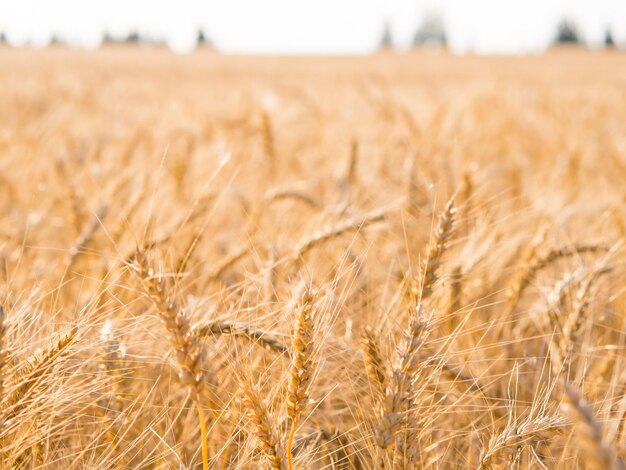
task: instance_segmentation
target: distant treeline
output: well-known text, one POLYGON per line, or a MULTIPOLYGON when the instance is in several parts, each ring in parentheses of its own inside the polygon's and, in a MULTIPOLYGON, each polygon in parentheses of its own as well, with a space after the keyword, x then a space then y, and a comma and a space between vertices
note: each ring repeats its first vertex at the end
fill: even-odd
MULTIPOLYGON (((162 39, 140 34, 137 30, 132 30, 125 36, 114 36, 107 31, 103 34, 102 43, 104 45, 117 44, 143 44, 159 46, 167 46, 166 40, 162 39)), ((198 29, 196 36, 196 45, 204 47, 213 47, 212 41, 208 38, 203 29, 198 29)))
MULTIPOLYGON (((167 47, 167 40, 153 35, 143 34, 134 28, 126 34, 119 35, 115 35, 105 30, 102 36, 101 45, 146 45, 158 47, 167 47)), ((206 34, 203 29, 198 29, 196 36, 196 43, 198 47, 202 47, 213 48, 213 43, 206 34)), ((67 44, 63 37, 57 34, 53 34, 48 43, 51 46, 63 46, 67 44)), ((8 44, 9 42, 5 33, 0 30, 0 44, 8 44)))
MULTIPOLYGON (((441 16, 437 14, 427 14, 417 29, 412 40, 412 46, 418 48, 423 47, 445 49, 448 45, 448 38, 445 25, 441 16)), ((138 44, 159 47, 168 47, 165 39, 143 34, 136 30, 132 30, 124 35, 114 35, 107 31, 103 33, 101 45, 129 45, 138 44)), ((557 24, 551 45, 576 45, 585 46, 586 42, 577 25, 572 19, 564 18, 557 24)), ((379 44, 379 50, 393 50, 395 46, 391 26, 385 22, 379 44)), ((215 49, 214 44, 204 30, 199 28, 196 35, 196 47, 215 49)), ((607 48, 613 48, 617 47, 611 28, 607 27, 604 34, 603 45, 607 48)), ((50 46, 62 46, 66 44, 63 38, 55 34, 51 38, 49 42, 50 46)), ((0 44, 8 44, 8 39, 4 32, 0 31, 0 44)))
MULTIPOLYGON (((413 38, 412 45, 416 47, 432 46, 442 48, 446 48, 448 43, 446 29, 442 17, 437 14, 427 14, 418 28, 413 38)), ((586 42, 577 25, 574 21, 568 18, 563 18, 557 25, 551 45, 576 45, 585 46, 586 42)), ((385 23, 379 45, 381 50, 393 49, 393 40, 391 28, 389 23, 385 23)), ((617 46, 611 28, 607 26, 603 41, 603 45, 608 48, 613 48, 617 46)))

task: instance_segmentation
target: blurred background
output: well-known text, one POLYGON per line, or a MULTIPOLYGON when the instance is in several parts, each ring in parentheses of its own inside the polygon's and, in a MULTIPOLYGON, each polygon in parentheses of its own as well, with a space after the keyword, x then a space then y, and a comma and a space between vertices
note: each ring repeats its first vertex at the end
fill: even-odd
POLYGON ((255 54, 366 54, 382 49, 391 49, 403 52, 417 46, 448 49, 456 53, 505 54, 539 53, 555 43, 578 44, 593 48, 626 47, 626 0, 528 0, 521 2, 490 0, 450 0, 428 1, 404 0, 320 0, 316 1, 272 0, 259 1, 243 0, 212 2, 198 0, 154 1, 147 0, 94 2, 75 0, 14 0, 0 2, 0 41, 13 47, 64 45, 73 47, 96 48, 104 44, 134 43, 148 47, 168 47, 176 52, 186 53, 201 45, 226 53, 255 54))

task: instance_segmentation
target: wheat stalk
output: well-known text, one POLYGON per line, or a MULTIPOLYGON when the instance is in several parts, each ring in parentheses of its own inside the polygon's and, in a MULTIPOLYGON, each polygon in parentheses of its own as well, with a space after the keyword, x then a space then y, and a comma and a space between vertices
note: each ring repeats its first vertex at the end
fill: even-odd
POLYGON ((456 210, 454 206, 454 199, 452 198, 447 203, 443 211, 440 216, 438 225, 434 235, 431 239, 428 246, 421 266, 420 293, 420 297, 423 301, 432 295, 434 285, 438 279, 438 271, 440 267, 442 258, 446 250, 448 242, 452 234, 456 214, 456 210))
POLYGON ((120 434, 119 417, 124 413, 124 392, 122 384, 123 380, 121 370, 123 363, 125 354, 124 347, 115 336, 114 325, 112 321, 108 320, 103 326, 100 331, 100 335, 103 345, 102 357, 100 367, 110 379, 110 384, 113 397, 111 411, 115 414, 109 435, 114 447, 118 447, 120 434))
POLYGON ((376 430, 376 442, 379 449, 385 452, 392 443, 406 422, 406 414, 413 396, 414 385, 424 364, 419 355, 420 350, 427 336, 428 329, 426 324, 421 318, 421 307, 418 306, 416 313, 411 315, 407 329, 404 333, 402 343, 398 349, 395 362, 393 366, 390 380, 385 391, 385 395, 382 402, 382 412, 376 430))
POLYGON ((8 342, 6 314, 3 306, 0 304, 0 404, 4 399, 4 385, 5 369, 7 365, 8 355, 7 353, 8 349, 8 342))
POLYGON ((147 255, 144 251, 139 250, 135 255, 131 267, 139 277, 148 296, 157 310, 159 316, 169 335, 170 342, 175 351, 175 358, 179 368, 178 376, 182 385, 187 388, 190 397, 197 409, 201 428, 203 467, 208 470, 207 430, 201 402, 202 393, 204 386, 204 373, 201 368, 204 352, 200 339, 191 328, 190 322, 171 294, 163 277, 154 270, 147 255))

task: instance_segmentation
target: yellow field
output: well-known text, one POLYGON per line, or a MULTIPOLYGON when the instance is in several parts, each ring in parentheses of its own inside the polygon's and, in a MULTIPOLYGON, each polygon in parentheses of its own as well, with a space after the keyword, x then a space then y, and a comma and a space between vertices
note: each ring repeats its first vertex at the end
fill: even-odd
POLYGON ((0 303, 3 307, 0 362, 0 468, 297 468, 623 468, 626 455, 626 285, 623 240, 626 228, 626 54, 562 50, 535 57, 458 57, 420 53, 352 58, 279 58, 223 57, 206 51, 178 57, 162 51, 110 48, 97 52, 0 50, 0 303))

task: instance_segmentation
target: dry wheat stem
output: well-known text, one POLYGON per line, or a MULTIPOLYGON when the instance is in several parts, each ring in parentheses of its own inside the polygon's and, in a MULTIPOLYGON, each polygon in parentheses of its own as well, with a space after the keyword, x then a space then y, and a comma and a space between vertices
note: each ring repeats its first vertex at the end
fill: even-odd
POLYGON ((323 229, 313 234, 313 235, 299 243, 294 249, 290 257, 294 261, 299 260, 313 248, 327 241, 337 237, 347 232, 361 229, 376 222, 382 221, 385 217, 386 211, 374 211, 360 217, 355 217, 344 221, 334 226, 323 229))
POLYGON ((8 348, 7 325, 6 317, 6 313, 3 306, 0 304, 0 404, 4 399, 4 385, 5 369, 7 365, 8 356, 7 352, 8 348))

